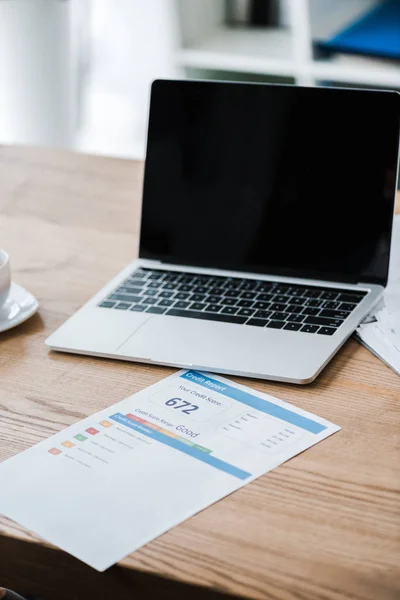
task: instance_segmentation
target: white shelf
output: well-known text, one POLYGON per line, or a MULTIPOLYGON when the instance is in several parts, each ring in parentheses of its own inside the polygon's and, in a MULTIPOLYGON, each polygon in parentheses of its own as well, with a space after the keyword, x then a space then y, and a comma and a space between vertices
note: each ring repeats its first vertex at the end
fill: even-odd
MULTIPOLYGON (((398 65, 389 61, 339 54, 328 60, 319 60, 303 63, 295 61, 292 55, 292 41, 290 31, 285 29, 270 29, 232 28, 220 26, 210 35, 192 47, 181 48, 176 55, 177 63, 181 66, 201 69, 220 70, 255 74, 291 76, 300 80, 305 77, 311 80, 324 80, 392 88, 400 88, 400 69, 398 65)), ((353 14, 356 3, 353 2, 353 14)))
POLYGON ((293 77, 299 85, 313 85, 323 80, 341 83, 400 90, 400 67, 389 61, 339 54, 325 60, 313 60, 312 53, 313 40, 327 39, 341 29, 378 4, 380 0, 284 0, 288 15, 289 28, 236 28, 223 25, 223 0, 177 0, 184 14, 182 21, 182 46, 177 50, 176 61, 179 66, 192 68, 288 77, 293 77))
POLYGON ((326 80, 365 85, 382 87, 391 89, 395 88, 400 89, 400 70, 399 66, 388 61, 367 58, 348 55, 339 55, 335 58, 328 60, 315 61, 308 66, 308 74, 318 80, 326 80))
POLYGON ((295 72, 295 65, 292 55, 292 49, 291 36, 288 30, 279 28, 261 29, 239 28, 220 26, 200 42, 190 47, 180 49, 177 54, 177 60, 180 66, 208 69, 224 70, 240 72, 269 74, 288 75, 293 76, 295 72))

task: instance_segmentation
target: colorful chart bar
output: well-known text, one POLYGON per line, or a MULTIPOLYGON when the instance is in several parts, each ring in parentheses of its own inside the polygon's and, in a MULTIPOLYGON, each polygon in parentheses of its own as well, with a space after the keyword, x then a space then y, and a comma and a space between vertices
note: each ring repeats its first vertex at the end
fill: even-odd
POLYGON ((219 459, 202 450, 197 449, 194 444, 190 446, 177 439, 175 439, 161 432, 148 427, 146 425, 120 413, 117 413, 109 417, 111 420, 124 425, 156 441, 162 443, 213 467, 242 480, 249 478, 251 474, 219 459))
POLYGON ((182 437, 181 437, 174 433, 160 427, 135 415, 128 413, 126 417, 138 423, 140 423, 151 429, 158 431, 164 435, 171 437, 178 440, 183 443, 196 448, 209 454, 211 454, 213 450, 208 449, 182 437))
POLYGON ((75 444, 69 441, 66 441, 62 442, 62 445, 67 448, 71 448, 75 446, 75 444))
POLYGON ((92 427, 89 428, 85 431, 91 435, 95 435, 99 433, 99 431, 92 427))
POLYGON ((250 407, 289 423, 312 433, 317 434, 327 429, 325 426, 306 417, 300 415, 280 406, 239 389, 218 381, 195 371, 189 371, 182 374, 180 377, 191 382, 227 397, 238 401, 250 407))

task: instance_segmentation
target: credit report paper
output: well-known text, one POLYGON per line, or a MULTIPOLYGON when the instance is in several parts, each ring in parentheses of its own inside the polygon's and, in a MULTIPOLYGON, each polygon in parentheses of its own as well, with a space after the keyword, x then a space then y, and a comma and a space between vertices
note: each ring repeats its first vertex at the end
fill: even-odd
POLYGON ((103 571, 129 554, 169 529, 337 431, 340 427, 275 398, 214 375, 185 370, 179 372, 72 426, 1 464, 0 469, 0 512, 99 571, 103 571))

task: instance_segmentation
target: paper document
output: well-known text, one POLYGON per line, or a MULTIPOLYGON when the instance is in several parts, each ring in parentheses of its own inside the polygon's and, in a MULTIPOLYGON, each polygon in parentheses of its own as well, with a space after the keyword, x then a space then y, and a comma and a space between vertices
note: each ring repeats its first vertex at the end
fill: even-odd
POLYGON ((101 572, 167 530, 337 431, 340 427, 275 398, 217 376, 191 371, 180 371, 175 374, 92 416, 81 421, 0 465, 0 512, 101 572))
POLYGON ((356 335, 363 344, 386 363, 391 368, 400 375, 400 215, 396 215, 394 219, 388 284, 385 291, 382 301, 375 311, 372 320, 370 315, 367 322, 360 325, 356 331, 356 335))

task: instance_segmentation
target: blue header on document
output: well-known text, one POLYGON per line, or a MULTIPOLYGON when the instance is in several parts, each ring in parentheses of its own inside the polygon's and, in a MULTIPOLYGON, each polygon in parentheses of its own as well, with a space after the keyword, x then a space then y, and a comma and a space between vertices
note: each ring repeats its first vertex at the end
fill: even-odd
POLYGON ((207 375, 193 371, 187 371, 181 375, 181 378, 188 380, 210 390, 216 392, 240 402, 250 407, 269 415, 296 426, 311 433, 318 434, 325 430, 326 426, 291 411, 266 400, 211 378, 207 375))

